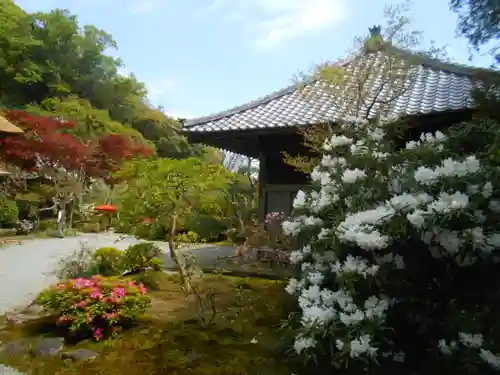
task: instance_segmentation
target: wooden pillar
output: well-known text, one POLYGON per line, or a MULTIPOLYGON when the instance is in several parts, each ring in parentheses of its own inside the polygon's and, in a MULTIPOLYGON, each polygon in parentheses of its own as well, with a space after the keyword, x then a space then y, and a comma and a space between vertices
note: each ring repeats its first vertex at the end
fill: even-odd
POLYGON ((259 156, 259 182, 258 187, 259 185, 258 197, 259 201, 258 202, 258 215, 259 221, 263 222, 265 220, 267 201, 266 186, 267 188, 267 159, 265 154, 261 149, 259 156))

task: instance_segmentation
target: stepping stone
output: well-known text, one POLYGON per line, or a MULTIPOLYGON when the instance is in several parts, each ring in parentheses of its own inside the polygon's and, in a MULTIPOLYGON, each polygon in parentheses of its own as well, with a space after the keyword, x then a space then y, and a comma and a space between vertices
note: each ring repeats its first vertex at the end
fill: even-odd
POLYGON ((55 338, 45 338, 40 340, 36 345, 33 351, 35 355, 47 357, 45 356, 54 356, 58 354, 63 349, 64 343, 64 338, 57 337, 55 338))
POLYGON ((1 352, 10 356, 16 355, 21 353, 27 351, 29 347, 26 342, 20 340, 18 341, 11 342, 1 346, 1 352))
POLYGON ((67 358, 71 359, 75 361, 90 361, 95 359, 99 354, 99 353, 86 349, 77 349, 75 350, 63 353, 63 358, 67 358))
POLYGON ((25 375, 25 374, 11 367, 0 364, 0 375, 25 375))
POLYGON ((189 365, 194 365, 200 360, 204 357, 204 356, 198 353, 194 350, 192 350, 185 358, 185 363, 189 365))

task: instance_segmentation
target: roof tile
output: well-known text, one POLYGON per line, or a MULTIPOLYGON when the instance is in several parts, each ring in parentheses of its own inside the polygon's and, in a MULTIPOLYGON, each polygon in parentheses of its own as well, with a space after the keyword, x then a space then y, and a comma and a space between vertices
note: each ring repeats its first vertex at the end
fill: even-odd
POLYGON ((445 64, 436 60, 422 58, 416 63, 409 64, 409 54, 403 51, 400 59, 392 59, 385 50, 373 53, 365 54, 362 58, 352 59, 341 65, 346 69, 346 81, 341 85, 329 85, 319 80, 312 80, 302 85, 294 85, 239 107, 210 116, 187 120, 184 125, 184 132, 211 132, 300 126, 333 121, 347 115, 357 115, 369 113, 369 117, 379 114, 390 116, 414 115, 470 108, 473 104, 471 92, 475 84, 474 69, 456 65, 445 64), (359 100, 358 90, 360 77, 367 77, 364 86, 365 103, 372 103, 374 97, 378 98, 371 107, 367 104, 355 105, 359 100), (393 78, 387 79, 389 73, 393 78))

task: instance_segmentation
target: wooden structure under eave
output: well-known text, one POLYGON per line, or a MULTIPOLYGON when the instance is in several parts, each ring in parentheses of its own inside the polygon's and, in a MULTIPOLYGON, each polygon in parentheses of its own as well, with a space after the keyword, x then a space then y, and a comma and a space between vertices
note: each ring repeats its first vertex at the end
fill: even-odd
POLYGON ((485 70, 446 63, 400 50, 390 46, 371 51, 364 50, 358 55, 339 64, 345 73, 342 85, 327 89, 323 80, 312 79, 299 86, 294 85, 238 107, 213 115, 183 121, 183 131, 191 142, 197 142, 259 159, 260 163, 259 182, 259 215, 262 220, 267 213, 279 211, 287 214, 291 211, 293 199, 297 191, 307 186, 310 177, 299 172, 282 161, 282 150, 292 155, 307 153, 301 137, 297 132, 298 128, 317 124, 332 123, 346 116, 361 116, 372 117, 376 115, 405 118, 420 131, 430 131, 470 119, 473 111, 472 91, 481 80, 476 79, 485 70), (401 69, 405 78, 403 84, 384 81, 383 75, 387 73, 387 65, 392 61, 397 63, 390 69, 401 69), (365 101, 371 105, 359 105, 359 101, 352 93, 359 87, 360 77, 364 79, 363 95, 369 99, 370 95, 378 100, 365 101), (390 94, 403 87, 397 95, 390 94))
MULTIPOLYGON (((23 133, 23 130, 13 124, 2 116, 0 116, 0 138, 2 137, 6 137, 14 135, 23 133)), ((0 161, 0 177, 10 176, 10 173, 5 170, 2 165, 1 160, 0 161)))

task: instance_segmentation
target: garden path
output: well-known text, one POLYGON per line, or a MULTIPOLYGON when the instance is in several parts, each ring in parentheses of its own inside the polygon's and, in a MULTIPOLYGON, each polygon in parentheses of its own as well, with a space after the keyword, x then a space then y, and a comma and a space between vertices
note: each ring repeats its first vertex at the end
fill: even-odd
MULTIPOLYGON (((132 237, 109 233, 101 234, 82 234, 77 236, 60 239, 35 239, 25 240, 20 244, 9 245, 0 248, 0 315, 15 309, 24 307, 32 301, 40 291, 57 280, 53 272, 61 258, 70 254, 77 250, 84 244, 88 247, 94 249, 107 246, 112 246, 122 250, 135 243, 142 242, 132 237)), ((233 246, 208 246, 190 250, 196 257, 200 265, 204 267, 211 267, 216 266, 218 257, 234 255, 233 246)), ((165 269, 173 269, 173 263, 168 254, 168 244, 163 242, 156 242, 164 251, 165 269)))

